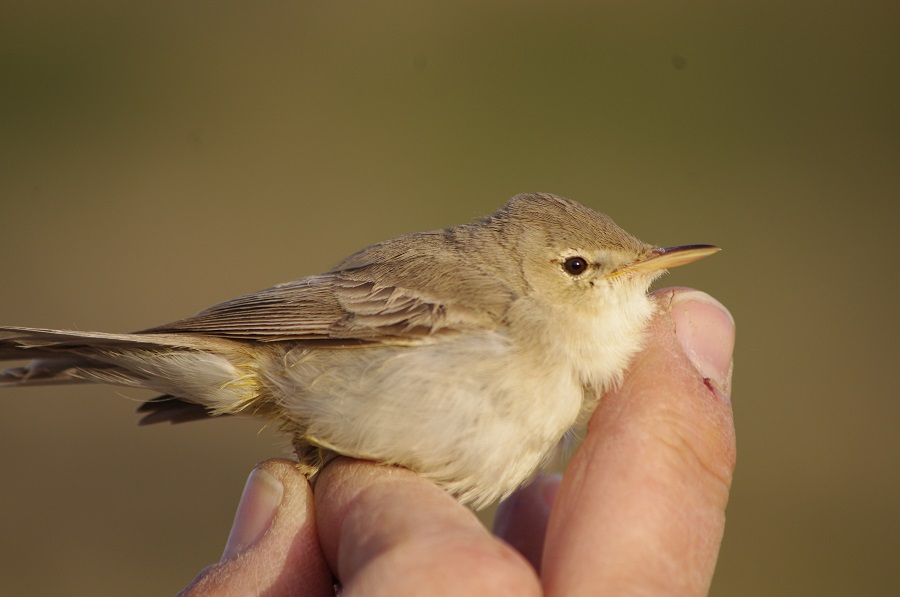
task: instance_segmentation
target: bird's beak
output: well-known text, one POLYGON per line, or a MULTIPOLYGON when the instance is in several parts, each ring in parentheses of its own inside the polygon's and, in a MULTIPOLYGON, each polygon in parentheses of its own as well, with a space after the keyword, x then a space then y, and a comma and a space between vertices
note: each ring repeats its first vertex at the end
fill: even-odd
POLYGON ((679 246, 653 249, 648 256, 625 266, 613 272, 610 277, 615 277, 626 273, 655 271, 672 268, 690 263, 713 254, 721 250, 718 246, 710 245, 685 245, 679 246))

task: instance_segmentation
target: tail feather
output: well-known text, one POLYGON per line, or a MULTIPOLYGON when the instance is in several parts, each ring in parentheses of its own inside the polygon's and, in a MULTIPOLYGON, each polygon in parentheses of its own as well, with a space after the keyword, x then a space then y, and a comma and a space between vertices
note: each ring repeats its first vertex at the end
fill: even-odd
POLYGON ((168 422, 172 424, 206 419, 216 416, 207 408, 195 403, 185 401, 170 395, 162 395, 145 402, 135 410, 143 415, 137 424, 146 425, 168 422))
POLYGON ((144 334, 140 333, 121 334, 20 327, 0 327, 0 360, 8 360, 68 352, 77 352, 79 348, 127 347, 136 348, 146 348, 161 347, 191 349, 205 349, 216 344, 232 344, 231 341, 185 334, 144 334))
POLYGON ((235 360, 244 364, 248 358, 239 344, 232 340, 185 334, 121 334, 13 327, 0 327, 0 360, 33 360, 26 366, 13 367, 0 372, 0 387, 88 383, 99 383, 151 389, 170 395, 168 402, 152 401, 142 412, 148 412, 141 424, 165 421, 180 422, 238 410, 256 395, 256 381, 246 365, 236 366, 235 360))
POLYGON ((210 343, 199 342, 197 338, 183 335, 137 334, 118 334, 18 327, 0 327, 0 361, 33 359, 27 366, 12 368, 0 371, 0 387, 66 384, 79 383, 106 383, 116 385, 138 386, 147 381, 146 377, 119 366, 119 362, 105 351, 113 349, 141 350, 178 349, 186 350, 208 348, 210 343))
POLYGON ((74 384, 87 383, 93 380, 80 376, 78 372, 93 368, 111 368, 111 365, 97 362, 84 358, 51 357, 38 358, 32 361, 26 366, 17 367, 0 370, 0 387, 51 385, 74 384))

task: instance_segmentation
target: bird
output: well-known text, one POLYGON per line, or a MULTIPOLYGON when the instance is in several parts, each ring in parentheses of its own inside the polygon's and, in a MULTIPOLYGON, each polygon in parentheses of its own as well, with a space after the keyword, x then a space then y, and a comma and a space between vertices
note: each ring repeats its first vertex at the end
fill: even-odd
POLYGON ((603 214, 574 201, 548 193, 519 194, 485 219, 437 230, 407 234, 364 248, 329 270, 226 301, 184 319, 126 334, 0 326, 0 361, 32 359, 29 364, 0 371, 0 387, 95 383, 149 389, 161 395, 140 405, 141 423, 182 422, 229 415, 260 417, 290 436, 300 469, 312 480, 337 455, 408 468, 445 489, 464 504, 477 510, 505 497, 530 479, 592 413, 603 393, 620 383, 631 360, 641 349, 656 305, 647 294, 651 283, 667 270, 718 252, 714 245, 686 245, 664 248, 641 242, 603 214))

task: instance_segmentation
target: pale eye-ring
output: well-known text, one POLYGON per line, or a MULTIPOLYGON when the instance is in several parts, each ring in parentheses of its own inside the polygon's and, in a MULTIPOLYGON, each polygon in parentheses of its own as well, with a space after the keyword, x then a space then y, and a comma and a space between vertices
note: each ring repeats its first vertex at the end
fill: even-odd
POLYGON ((588 267, 588 261, 584 258, 580 256, 573 256, 566 259, 563 264, 563 267, 567 273, 573 276, 577 276, 585 272, 588 267))

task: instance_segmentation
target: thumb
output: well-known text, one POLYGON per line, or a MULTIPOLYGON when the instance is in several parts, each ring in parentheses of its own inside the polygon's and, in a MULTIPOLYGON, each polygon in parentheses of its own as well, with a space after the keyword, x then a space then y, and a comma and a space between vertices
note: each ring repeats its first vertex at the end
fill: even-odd
POLYGON ((265 594, 272 595, 333 595, 333 580, 319 546, 315 522, 314 503, 311 489, 305 477, 290 460, 275 459, 263 462, 251 472, 244 489, 221 561, 205 569, 180 595, 185 596, 265 594))

